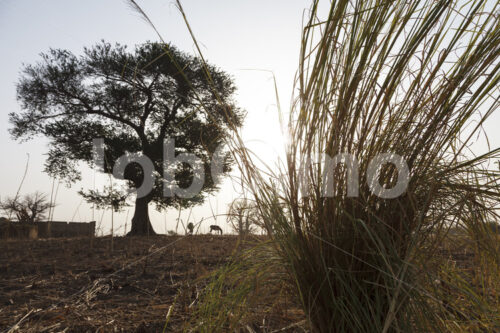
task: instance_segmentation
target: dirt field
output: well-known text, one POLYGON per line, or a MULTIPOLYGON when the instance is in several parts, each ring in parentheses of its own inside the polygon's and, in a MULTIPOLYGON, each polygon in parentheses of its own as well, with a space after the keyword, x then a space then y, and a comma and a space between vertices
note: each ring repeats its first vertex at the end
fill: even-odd
MULTIPOLYGON (((33 241, 17 240, 0 240, 0 332, 104 332, 162 332, 165 326, 167 313, 172 309, 166 332, 182 332, 204 283, 199 279, 228 261, 233 251, 249 245, 241 245, 236 236, 220 236, 200 235, 189 237, 161 236, 133 238, 114 238, 114 251, 111 253, 111 238, 50 239, 33 241)), ((288 303, 277 295, 276 305, 251 314, 259 320, 250 328, 256 332, 285 332, 304 331, 295 325, 305 318, 297 306, 288 303)), ((459 266, 470 267, 473 253, 463 253, 463 249, 446 250, 438 256, 453 261, 459 266)))
MULTIPOLYGON (((198 285, 195 280, 224 263, 238 244, 236 236, 210 236, 177 237, 158 236, 147 238, 114 238, 114 252, 110 251, 110 238, 57 239, 30 241, 2 241, 0 245, 0 331, 8 331, 13 328, 23 332, 93 332, 97 331, 132 332, 154 332, 163 330, 169 308, 177 294, 176 305, 172 312, 167 331, 180 331, 189 315, 189 304, 196 299, 198 285)), ((287 318, 282 318, 281 327, 286 326, 287 318)))

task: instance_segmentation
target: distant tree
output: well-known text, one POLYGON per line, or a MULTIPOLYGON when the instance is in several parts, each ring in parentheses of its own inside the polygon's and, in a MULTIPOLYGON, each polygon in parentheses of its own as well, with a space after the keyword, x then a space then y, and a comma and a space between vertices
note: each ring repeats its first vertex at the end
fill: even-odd
MULTIPOLYGON (((17 96, 22 108, 22 112, 10 113, 11 133, 15 139, 29 139, 38 134, 46 136, 51 141, 45 168, 47 173, 75 181, 79 179, 78 162, 84 162, 92 166, 92 139, 104 137, 105 147, 104 172, 110 174, 118 158, 127 153, 137 153, 147 156, 154 164, 154 190, 145 197, 136 198, 134 215, 130 234, 139 235, 154 234, 149 217, 148 206, 153 202, 159 211, 172 206, 187 207, 202 203, 207 195, 217 190, 218 185, 209 172, 213 153, 228 134, 229 126, 241 126, 245 114, 235 104, 232 98, 235 88, 231 78, 224 72, 212 65, 205 67, 200 59, 177 50, 174 46, 157 43, 147 43, 139 45, 130 53, 124 45, 114 45, 104 42, 85 49, 83 55, 78 57, 66 50, 52 49, 47 53, 41 55, 42 61, 34 65, 25 66, 17 86, 17 96), (205 171, 205 180, 201 192, 190 198, 163 197, 162 184, 164 180, 163 165, 163 141, 169 137, 175 139, 175 153, 187 152, 196 154, 201 160, 205 171)), ((131 189, 137 189, 142 185, 144 177, 142 167, 132 162, 125 170, 124 178, 131 189)), ((191 184, 193 177, 192 169, 185 163, 177 163, 174 167, 176 185, 184 189, 191 184)), ((232 160, 226 152, 222 165, 223 174, 229 172, 232 160)))
POLYGON ((20 223, 35 223, 45 218, 45 213, 51 208, 55 207, 55 205, 47 201, 47 197, 44 193, 36 192, 35 193, 27 195, 22 198, 8 198, 0 202, 0 208, 5 211, 10 215, 15 215, 20 223))
POLYGON ((245 199, 238 199, 233 201, 229 208, 228 215, 227 219, 232 228, 237 234, 241 236, 245 236, 253 233, 256 231, 258 222, 257 221, 257 212, 255 206, 249 201, 245 199))
POLYGON ((194 229, 194 225, 191 221, 187 226, 188 232, 189 235, 193 235, 194 229))

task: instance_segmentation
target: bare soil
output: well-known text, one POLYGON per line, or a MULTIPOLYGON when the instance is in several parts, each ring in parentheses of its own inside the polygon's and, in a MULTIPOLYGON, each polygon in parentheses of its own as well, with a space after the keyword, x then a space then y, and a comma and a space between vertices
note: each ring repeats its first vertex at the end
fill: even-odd
MULTIPOLYGON (((33 241, 23 240, 2 240, 0 244, 0 331, 40 332, 162 332, 170 306, 175 302, 166 331, 182 331, 184 324, 189 318, 190 306, 196 299, 200 286, 198 280, 226 262, 238 245, 238 238, 234 236, 220 236, 201 235, 197 236, 167 236, 114 238, 114 251, 111 251, 111 238, 50 239, 33 241)), ((277 328, 286 326, 294 321, 282 314, 280 320, 273 320, 277 328)))

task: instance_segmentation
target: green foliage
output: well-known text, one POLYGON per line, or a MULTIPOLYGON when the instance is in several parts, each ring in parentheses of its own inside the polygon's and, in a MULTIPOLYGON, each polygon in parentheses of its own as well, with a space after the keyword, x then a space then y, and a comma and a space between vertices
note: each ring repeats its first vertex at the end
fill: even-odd
POLYGON ((97 208, 101 209, 105 209, 110 208, 117 212, 121 211, 125 207, 130 206, 127 202, 128 194, 114 188, 110 186, 106 186, 102 194, 97 190, 90 190, 86 192, 82 190, 78 192, 86 201, 87 203, 94 204, 97 208))
MULTIPOLYGON (((240 127, 245 113, 235 105, 232 98, 235 88, 229 75, 214 66, 205 64, 198 58, 182 52, 168 44, 150 42, 138 45, 130 52, 126 46, 103 42, 84 49, 83 55, 77 56, 66 50, 52 49, 47 53, 42 54, 42 61, 24 67, 16 89, 22 112, 10 114, 11 134, 16 139, 30 139, 40 134, 50 139, 50 149, 45 169, 49 174, 74 181, 79 179, 78 162, 84 162, 91 165, 93 160, 92 139, 105 138, 105 159, 104 172, 112 173, 115 160, 127 153, 140 153, 150 158, 154 164, 155 188, 146 200, 155 203, 160 210, 174 205, 185 207, 203 202, 206 195, 217 190, 217 180, 212 179, 210 171, 212 154, 228 134, 228 124, 240 127), (185 152, 194 153, 201 159, 205 173, 205 181, 201 192, 192 198, 166 197, 162 193, 163 176, 163 143, 167 137, 175 139, 176 153, 185 152), (213 86, 218 90, 217 98, 213 93, 213 86), (211 80, 205 78, 208 70, 211 80), (203 107, 208 113, 201 112, 203 107)), ((126 168, 124 178, 132 189, 139 187, 143 180, 142 168, 133 163, 126 168)), ((191 167, 184 163, 178 163, 175 167, 177 185, 184 188, 191 184, 193 176, 191 167)), ((227 152, 223 161, 223 171, 228 173, 232 162, 227 152)))
POLYGON ((232 332, 251 324, 255 321, 257 313, 270 311, 274 303, 279 301, 279 295, 283 288, 284 264, 276 254, 271 243, 263 243, 246 250, 239 250, 235 251, 227 264, 200 280, 200 282, 207 283, 194 307, 189 324, 189 331, 206 332, 232 332))

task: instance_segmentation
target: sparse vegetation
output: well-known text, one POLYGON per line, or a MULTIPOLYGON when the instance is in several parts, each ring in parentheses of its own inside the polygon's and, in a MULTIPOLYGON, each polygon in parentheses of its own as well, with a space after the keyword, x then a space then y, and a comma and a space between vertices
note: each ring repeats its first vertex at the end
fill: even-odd
MULTIPOLYGON (((500 332, 500 241, 499 234, 500 171, 490 166, 500 158, 500 147, 477 155, 472 148, 475 139, 488 139, 481 127, 500 106, 500 2, 482 0, 465 2, 438 0, 397 1, 333 1, 325 12, 319 0, 313 0, 304 24, 293 104, 289 113, 286 158, 278 169, 264 169, 240 137, 241 118, 230 99, 233 89, 231 81, 205 62, 180 2, 176 1, 192 36, 200 57, 188 59, 196 64, 194 71, 176 50, 160 43, 136 49, 135 64, 142 64, 144 53, 153 48, 157 57, 147 57, 147 74, 154 78, 175 67, 177 88, 191 94, 204 131, 218 134, 216 142, 226 142, 238 166, 247 198, 234 201, 227 218, 238 235, 246 236, 260 226, 268 235, 251 237, 249 242, 234 236, 222 236, 222 228, 212 224, 209 229, 221 235, 181 237, 171 230, 168 238, 119 239, 116 253, 108 254, 99 271, 89 259, 89 270, 60 277, 55 266, 43 265, 44 274, 75 281, 91 286, 62 294, 56 306, 51 301, 32 324, 34 329, 45 328, 52 318, 70 314, 95 329, 172 330, 190 332, 273 332, 288 331, 337 332, 500 332), (127 297, 134 292, 133 320, 150 320, 151 326, 129 325, 131 317, 118 315, 116 324, 106 305, 107 295, 127 297), (402 184, 406 185, 398 195, 383 197, 385 192, 402 184), (136 241, 140 248, 123 246, 136 241), (97 315, 99 326, 88 319, 97 315), (146 310, 137 310, 138 299, 146 310)), ((19 91, 29 107, 23 116, 12 116, 18 132, 36 133, 30 118, 49 111, 55 95, 41 93, 42 101, 27 98, 41 86, 51 89, 51 75, 37 80, 38 70, 28 67, 19 91)), ((50 72, 69 74, 65 69, 77 70, 75 57, 55 50, 46 60, 58 63, 50 72)), ((141 138, 131 138, 130 133, 108 131, 92 119, 88 124, 117 140, 125 136, 140 151, 150 153, 141 138)), ((19 267, 8 256, 0 258, 8 275, 15 272, 7 283, 16 284, 19 267)), ((55 144, 72 153, 75 146, 62 140, 76 133, 65 128, 62 136, 51 134, 55 144)), ((9 307, 0 317, 14 314, 18 321, 34 319, 9 307)), ((186 233, 193 234, 194 223, 184 224, 179 215, 178 219, 186 233)), ((117 148, 110 144, 112 154, 123 152, 121 139, 117 148)), ((152 25, 135 1, 128 1, 152 25)), ((64 162, 52 153, 48 159, 56 164, 64 162)), ((15 285, 11 295, 27 288, 23 285, 15 285)), ((105 44, 94 51, 112 52, 105 44)), ((63 76, 53 81, 67 83, 63 76)), ((28 289, 33 292, 36 276, 28 289)), ((136 86, 125 93, 136 94, 136 86)), ((83 112, 78 103, 74 113, 83 112)), ((201 143, 190 137, 196 148, 201 143)), ((187 118, 188 109, 178 116, 187 118)), ((158 202, 162 208, 171 202, 158 202)), ((47 124, 46 131, 58 122, 47 124)), ((216 188, 213 182, 207 192, 216 188)))
POLYGON ((8 216, 15 216, 20 223, 34 223, 43 220, 48 211, 55 206, 55 205, 47 201, 47 195, 40 192, 36 192, 32 194, 28 194, 21 198, 16 197, 12 198, 7 198, 0 202, 0 209, 4 210, 8 216))
POLYGON ((69 239, 54 239, 37 242, 22 240, 0 242, 0 288, 2 292, 0 296, 0 329, 7 331, 19 323, 18 328, 12 331, 35 333, 46 331, 59 332, 65 329, 69 332, 93 331, 162 332, 168 310, 173 306, 166 332, 182 332, 190 318, 190 304, 197 301, 197 288, 203 288, 198 280, 223 262, 237 246, 238 240, 236 236, 213 237, 196 235, 192 237, 171 236, 131 237, 116 237, 115 242, 115 251, 109 252, 109 237, 69 239))
POLYGON ((245 237, 253 233, 257 230, 258 222, 258 213, 253 205, 246 199, 238 199, 234 200, 230 206, 227 219, 233 231, 240 236, 245 237))

